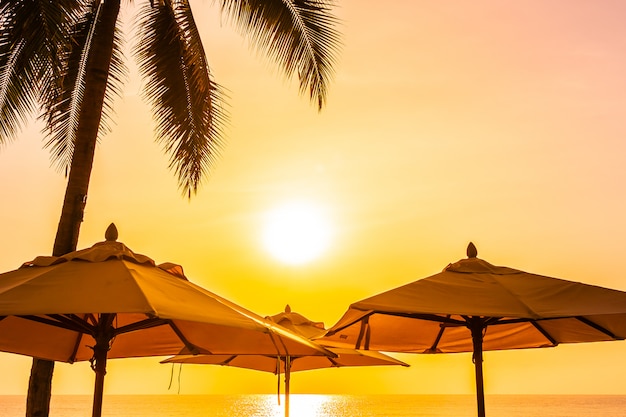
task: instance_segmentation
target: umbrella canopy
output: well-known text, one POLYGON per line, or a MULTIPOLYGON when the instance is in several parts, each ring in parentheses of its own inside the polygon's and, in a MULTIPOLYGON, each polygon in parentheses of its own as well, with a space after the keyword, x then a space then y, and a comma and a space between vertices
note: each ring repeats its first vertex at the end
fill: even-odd
MULTIPOLYGON (((329 368, 334 368, 350 366, 372 366, 393 365, 410 366, 406 363, 377 351, 330 347, 327 349, 336 354, 335 359, 327 356, 302 356, 291 358, 289 371, 293 372, 329 368)), ((162 361, 162 363, 200 364, 230 366, 279 374, 286 372, 285 363, 285 356, 255 355, 212 355, 201 354, 197 355, 177 355, 162 361)))
MULTIPOLYGON (((351 366, 409 365, 392 357, 373 350, 360 350, 348 348, 327 348, 337 356, 332 357, 317 355, 216 355, 179 355, 166 359, 162 363, 208 364, 216 365, 231 366, 281 374, 285 373, 285 389, 286 393, 285 416, 289 414, 288 400, 290 372, 327 368, 351 366)), ((292 311, 287 304, 285 311, 268 318, 278 324, 292 332, 311 339, 323 336, 326 332, 322 322, 314 322, 299 314, 292 311)))
POLYGON ((482 372, 482 350, 552 347, 562 343, 571 343, 622 340, 626 337, 626 292, 619 291, 530 273, 506 267, 495 266, 478 258, 475 246, 469 243, 468 258, 449 265, 442 272, 352 304, 344 315, 319 342, 326 345, 412 353, 438 353, 473 352, 476 372, 478 415, 485 416, 482 372))
MULTIPOLYGON (((291 365, 289 371, 292 372, 335 367, 350 366, 398 365, 407 366, 409 365, 392 357, 373 350, 360 350, 348 348, 338 348, 328 347, 327 349, 336 354, 336 357, 317 355, 289 354, 291 365)), ((166 359, 161 363, 215 364, 216 365, 231 366, 275 373, 285 373, 285 355, 273 354, 261 354, 255 355, 218 355, 214 354, 184 355, 179 355, 166 359), (277 362, 277 357, 282 359, 277 362)), ((270 320, 295 333, 310 339, 320 337, 326 333, 323 323, 311 321, 299 314, 291 311, 288 305, 286 311, 270 317, 270 320)))
POLYGON ((335 355, 303 337, 298 336, 251 312, 188 281, 180 266, 168 263, 157 266, 149 257, 135 253, 117 240, 117 231, 112 224, 107 231, 106 240, 89 248, 58 257, 39 257, 14 271, 0 274, 0 351, 22 354, 49 360, 68 362, 90 360, 96 373, 96 386, 94 396, 94 415, 100 415, 103 381, 107 358, 118 358, 171 355, 181 352, 189 353, 242 354, 251 353, 280 354, 335 355))

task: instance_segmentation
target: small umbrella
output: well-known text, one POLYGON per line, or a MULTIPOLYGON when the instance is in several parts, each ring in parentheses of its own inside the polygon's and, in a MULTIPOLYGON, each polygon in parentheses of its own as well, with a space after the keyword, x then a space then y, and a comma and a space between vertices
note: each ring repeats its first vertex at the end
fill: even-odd
POLYGON ((100 416, 107 358, 118 358, 171 355, 181 352, 189 353, 242 354, 248 353, 334 355, 305 338, 291 333, 271 322, 188 281, 180 266, 168 263, 157 266, 151 258, 135 253, 117 240, 117 231, 112 224, 107 230, 105 242, 59 257, 39 257, 16 270, 0 274, 0 351, 22 354, 48 360, 71 362, 90 360, 96 375, 93 416, 100 416))
MULTIPOLYGON (((382 353, 371 350, 361 350, 346 348, 327 348, 337 356, 332 357, 317 355, 179 355, 166 359, 162 363, 208 364, 216 365, 231 366, 281 374, 285 373, 285 416, 289 416, 289 388, 291 372, 328 368, 351 366, 366 366, 393 365, 410 366, 405 363, 382 353)), ((323 336, 326 331, 322 322, 314 322, 299 314, 292 311, 287 304, 285 312, 269 317, 270 320, 284 327, 292 332, 311 339, 323 336)))
POLYGON ((506 267, 495 266, 478 258, 475 246, 469 243, 468 258, 449 265, 442 272, 352 304, 344 315, 319 342, 327 345, 412 353, 439 353, 472 352, 475 365, 478 416, 485 417, 482 367, 482 351, 487 350, 550 347, 565 343, 623 340, 626 336, 626 293, 620 291, 529 273, 506 267))

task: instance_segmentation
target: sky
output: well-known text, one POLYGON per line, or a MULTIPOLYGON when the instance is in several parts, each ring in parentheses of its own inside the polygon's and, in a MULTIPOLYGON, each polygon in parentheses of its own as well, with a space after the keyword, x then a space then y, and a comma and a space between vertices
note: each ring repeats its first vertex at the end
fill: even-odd
MULTIPOLYGON (((398 0, 393 3, 351 0, 338 0, 343 45, 326 107, 320 113, 298 90, 297 82, 283 79, 275 64, 253 50, 218 14, 213 2, 197 0, 191 2, 216 80, 229 90, 230 118, 225 147, 197 196, 183 199, 153 133, 154 123, 133 69, 123 97, 116 101, 113 127, 97 148, 87 205, 78 247, 83 249, 103 240, 106 227, 114 221, 122 243, 158 261, 182 264, 188 279, 263 316, 280 313, 288 303, 293 310, 331 327, 353 302, 441 271, 448 264, 463 258, 469 241, 477 245, 479 257, 493 264, 626 291, 626 271, 622 268, 626 243, 626 142, 626 26, 622 25, 626 6, 622 1, 529 0, 439 1, 398 0), (307 202, 321 208, 329 224, 330 240, 325 251, 307 264, 291 265, 271 256, 261 238, 267 213, 286 202, 307 202)), ((0 148, 0 231, 0 271, 12 270, 34 257, 51 253, 66 180, 51 164, 37 121, 31 122, 17 140, 0 148)), ((626 344, 614 342, 559 346, 555 348, 484 353, 485 394, 626 394, 626 344)), ((290 389, 295 393, 468 394, 475 392, 470 353, 443 355, 393 354, 412 367, 347 368, 294 373, 290 389)), ((172 367, 158 363, 160 358, 109 360, 104 393, 161 394, 274 393, 276 386, 274 375, 215 366, 185 366, 168 389, 172 367)), ((87 363, 56 364, 52 394, 92 394, 93 374, 87 363)), ((25 394, 32 359, 0 353, 0 394, 25 394)))

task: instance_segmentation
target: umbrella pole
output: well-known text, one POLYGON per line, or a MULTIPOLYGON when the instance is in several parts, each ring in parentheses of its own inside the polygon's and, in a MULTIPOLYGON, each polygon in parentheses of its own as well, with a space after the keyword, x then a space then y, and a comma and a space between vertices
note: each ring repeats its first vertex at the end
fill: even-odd
POLYGON ((104 387, 104 380, 106 373, 106 369, 107 357, 111 342, 114 336, 114 332, 112 324, 116 317, 115 314, 104 313, 100 315, 99 319, 96 326, 96 330, 93 336, 96 342, 93 348, 94 354, 92 361, 92 368, 95 372, 96 376, 95 381, 93 402, 92 417, 101 417, 104 387))
POLYGON ((285 417, 289 417, 289 406, 290 386, 290 377, 291 359, 289 355, 286 356, 285 369, 285 417))
POLYGON ((473 346, 473 360, 475 368, 476 390, 477 405, 478 417, 485 417, 484 383, 483 382, 483 370, 482 366, 483 358, 483 321, 479 318, 473 318, 470 324, 470 328, 472 336, 473 346))
POLYGON ((106 372, 106 367, 108 347, 108 342, 107 347, 103 348, 98 343, 94 349, 95 364, 91 367, 95 370, 95 382, 93 402, 92 413, 92 417, 101 417, 102 409, 104 385, 104 380, 106 372))
POLYGON ((277 356, 277 364, 276 373, 278 377, 277 378, 277 402, 280 407, 281 404, 280 394, 281 378, 281 361, 280 356, 277 356))

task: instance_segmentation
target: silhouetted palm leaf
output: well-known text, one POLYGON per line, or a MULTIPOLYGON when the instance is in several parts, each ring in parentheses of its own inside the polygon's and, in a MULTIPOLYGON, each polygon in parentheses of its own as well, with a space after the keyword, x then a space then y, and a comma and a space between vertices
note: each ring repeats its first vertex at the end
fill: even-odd
MULTIPOLYGON (((121 39, 116 33, 108 74, 102 74, 106 87, 102 108, 92 108, 83 104, 86 81, 85 75, 89 73, 94 38, 99 36, 99 10, 105 6, 101 0, 3 0, 0 4, 0 126, 0 145, 13 137, 34 113, 41 109, 48 136, 46 146, 50 149, 53 162, 66 171, 72 162, 81 120, 97 111, 99 126, 96 139, 107 131, 112 112, 112 99, 120 93, 126 70, 120 53, 121 39)), ((184 195, 195 193, 217 157, 222 144, 227 116, 224 91, 213 79, 188 0, 143 1, 139 10, 138 47, 135 53, 146 81, 144 93, 155 113, 157 139, 163 144, 184 195)), ((320 110, 324 106, 339 43, 338 20, 331 14, 332 0, 221 0, 221 9, 250 40, 254 46, 265 52, 282 67, 286 77, 299 76, 300 93, 307 93, 320 110)))
POLYGON ((184 193, 188 195, 196 192, 202 178, 217 155, 223 132, 223 126, 226 120, 222 90, 212 79, 201 40, 187 1, 177 2, 176 8, 172 1, 165 1, 153 7, 148 4, 144 6, 140 12, 138 26, 141 30, 136 52, 141 70, 147 80, 144 94, 152 104, 157 124, 157 134, 170 158, 170 167, 174 168, 184 193))
POLYGON ((332 67, 335 62, 339 44, 339 34, 335 28, 339 22, 331 13, 332 1, 326 0, 222 0, 222 8, 236 24, 243 34, 249 36, 252 42, 280 64, 288 78, 297 73, 299 78, 301 94, 308 92, 311 100, 317 103, 318 109, 322 108, 326 101, 329 81, 332 75, 332 67))
MULTIPOLYGON (((49 139, 45 145, 52 150, 52 158, 57 164, 60 169, 67 169, 71 163, 80 120, 81 112, 90 111, 83 104, 83 96, 86 85, 86 75, 89 70, 89 60, 92 49, 93 38, 97 30, 97 17, 102 6, 100 2, 93 2, 86 6, 80 19, 73 25, 63 44, 65 48, 62 55, 57 82, 51 83, 58 88, 51 87, 43 91, 44 113, 49 139)), ((121 95, 121 88, 127 72, 122 56, 121 50, 122 40, 116 33, 101 119, 99 133, 99 137, 110 130, 108 123, 112 115, 112 101, 114 97, 121 95)))
POLYGON ((0 5, 0 121, 0 145, 15 136, 24 124, 38 107, 43 93, 56 88, 53 84, 59 80, 59 66, 61 50, 68 39, 68 30, 80 9, 81 2, 75 0, 39 1, 1 0, 0 5))

